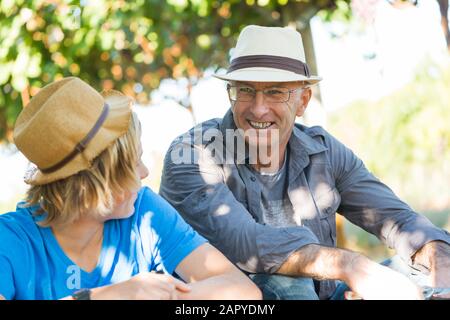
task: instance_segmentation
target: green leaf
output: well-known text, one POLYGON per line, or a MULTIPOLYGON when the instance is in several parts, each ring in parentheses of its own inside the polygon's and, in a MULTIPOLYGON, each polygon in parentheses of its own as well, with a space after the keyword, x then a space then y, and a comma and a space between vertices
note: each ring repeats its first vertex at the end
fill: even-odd
MULTIPOLYGON (((117 88, 130 88, 130 83, 141 83, 146 94, 137 95, 132 89, 128 91, 141 103, 147 103, 150 92, 158 86, 162 79, 172 76, 187 77, 211 67, 227 65, 229 49, 234 46, 239 31, 247 24, 280 25, 294 21, 306 11, 315 12, 320 9, 334 11, 330 6, 336 1, 288 0, 266 0, 266 5, 257 7, 257 1, 222 0, 141 0, 133 1, 99 0, 76 1, 72 0, 49 1, 37 0, 0 0, 0 82, 4 88, 8 85, 14 87, 5 96, 6 107, 0 113, 0 131, 10 135, 11 126, 5 127, 1 119, 12 119, 22 106, 20 92, 30 83, 34 87, 41 87, 58 77, 76 74, 100 90, 104 84, 117 88), (281 6, 293 14, 282 22, 274 18, 281 6), (120 65, 122 72, 114 78, 111 71, 113 65, 120 65), (27 9, 32 9, 32 20, 25 21, 30 15, 27 9)), ((0 133, 0 140, 6 137, 0 133)))

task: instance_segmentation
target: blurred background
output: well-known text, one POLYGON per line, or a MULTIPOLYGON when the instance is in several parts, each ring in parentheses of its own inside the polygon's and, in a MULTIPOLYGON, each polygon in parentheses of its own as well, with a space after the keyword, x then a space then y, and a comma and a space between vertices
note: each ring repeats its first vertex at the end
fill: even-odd
MULTIPOLYGON (((17 115, 42 86, 54 80, 73 75, 82 78, 98 90, 114 88, 134 97, 143 128, 144 159, 152 173, 144 183, 158 191, 163 157, 172 139, 203 120, 223 116, 229 106, 224 83, 210 76, 216 72, 225 72, 232 48, 241 29, 248 24, 296 27, 302 34, 308 63, 314 73, 325 78, 314 90, 314 96, 304 117, 297 120, 307 125, 321 125, 352 149, 373 173, 392 188, 397 195, 439 226, 450 230, 450 45, 448 0, 342 0, 338 1, 322 0, 227 0, 138 0, 134 1, 112 0, 0 0, 0 214, 12 210, 27 190, 22 178, 28 162, 16 149, 12 141, 12 130, 17 115)), ((375 238, 339 218, 339 246, 360 251, 373 258, 379 260, 393 254, 375 238)))

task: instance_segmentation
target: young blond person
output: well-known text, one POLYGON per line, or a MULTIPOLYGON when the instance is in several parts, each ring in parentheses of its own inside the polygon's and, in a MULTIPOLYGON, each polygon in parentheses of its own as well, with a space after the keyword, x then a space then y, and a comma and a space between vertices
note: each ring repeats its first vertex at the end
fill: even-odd
POLYGON ((262 295, 256 286, 218 251, 190 227, 166 201, 146 187, 142 187, 140 181, 148 175, 148 170, 141 160, 140 123, 131 109, 132 100, 115 90, 100 94, 79 78, 69 77, 49 84, 38 92, 20 114, 15 125, 14 134, 15 145, 33 164, 24 177, 30 187, 25 201, 18 204, 16 211, 0 215, 0 298, 5 299, 242 299, 259 299, 262 295))

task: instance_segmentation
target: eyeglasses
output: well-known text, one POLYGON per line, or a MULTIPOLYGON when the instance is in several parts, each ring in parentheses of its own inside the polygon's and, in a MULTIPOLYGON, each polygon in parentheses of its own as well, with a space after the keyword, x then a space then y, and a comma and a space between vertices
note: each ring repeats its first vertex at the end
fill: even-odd
POLYGON ((254 100, 258 91, 263 92, 264 97, 268 103, 281 103, 289 101, 291 93, 305 88, 298 88, 290 90, 284 87, 274 87, 266 88, 261 90, 257 90, 251 86, 241 85, 237 85, 235 86, 228 84, 227 89, 229 96, 230 100, 234 101, 245 102, 250 102, 254 100))

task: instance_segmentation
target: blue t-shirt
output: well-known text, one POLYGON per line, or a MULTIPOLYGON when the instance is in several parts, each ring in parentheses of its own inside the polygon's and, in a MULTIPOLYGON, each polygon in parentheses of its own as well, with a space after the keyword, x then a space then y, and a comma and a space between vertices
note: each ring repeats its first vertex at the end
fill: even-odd
POLYGON ((86 272, 77 266, 62 250, 49 227, 41 227, 35 222, 43 218, 32 216, 36 207, 23 208, 19 203, 15 211, 0 216, 0 294, 7 299, 58 299, 69 295, 81 288, 92 288, 124 281, 141 272, 156 270, 163 270, 171 275, 179 263, 190 253, 206 241, 187 224, 170 204, 145 186, 140 191, 134 206, 136 211, 129 218, 109 220, 104 225, 103 243, 97 266, 92 272, 86 272))

